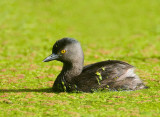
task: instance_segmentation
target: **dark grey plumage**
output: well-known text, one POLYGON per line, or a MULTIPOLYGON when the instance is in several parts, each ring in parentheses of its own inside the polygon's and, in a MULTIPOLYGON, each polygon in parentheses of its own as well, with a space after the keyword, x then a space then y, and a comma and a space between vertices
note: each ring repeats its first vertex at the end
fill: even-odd
POLYGON ((82 49, 80 43, 74 39, 70 38, 64 38, 62 39, 57 41, 54 45, 52 50, 52 54, 43 61, 46 62, 53 60, 57 60, 63 62, 63 67, 61 72, 56 79, 53 86, 53 90, 59 92, 68 91, 66 92, 75 91, 91 92, 97 90, 136 90, 146 88, 146 87, 139 77, 134 73, 134 67, 131 65, 127 63, 120 61, 116 60, 112 60, 104 61, 85 66, 83 68, 84 57, 82 49))

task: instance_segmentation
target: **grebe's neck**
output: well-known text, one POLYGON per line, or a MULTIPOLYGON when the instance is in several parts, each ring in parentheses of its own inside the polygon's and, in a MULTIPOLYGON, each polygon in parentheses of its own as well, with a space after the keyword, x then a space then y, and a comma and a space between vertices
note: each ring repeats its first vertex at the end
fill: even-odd
POLYGON ((63 67, 61 73, 60 72, 60 77, 63 77, 64 80, 68 82, 71 82, 72 78, 77 76, 80 75, 83 69, 83 62, 81 61, 77 61, 75 62, 74 62, 70 63, 72 62, 67 62, 63 63, 63 67))

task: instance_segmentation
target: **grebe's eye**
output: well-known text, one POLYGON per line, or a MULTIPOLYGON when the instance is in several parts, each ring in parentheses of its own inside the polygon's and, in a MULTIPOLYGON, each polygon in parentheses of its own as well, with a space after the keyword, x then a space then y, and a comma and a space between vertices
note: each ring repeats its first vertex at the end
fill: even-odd
POLYGON ((66 51, 67 50, 61 50, 61 52, 63 55, 66 51))

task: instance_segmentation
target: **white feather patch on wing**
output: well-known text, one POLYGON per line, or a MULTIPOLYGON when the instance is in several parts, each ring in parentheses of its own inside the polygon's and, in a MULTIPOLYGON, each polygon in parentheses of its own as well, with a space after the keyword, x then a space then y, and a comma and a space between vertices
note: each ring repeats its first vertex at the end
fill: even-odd
POLYGON ((117 79, 117 81, 122 80, 127 77, 135 77, 136 75, 134 72, 134 68, 131 68, 127 70, 126 73, 121 76, 117 79))

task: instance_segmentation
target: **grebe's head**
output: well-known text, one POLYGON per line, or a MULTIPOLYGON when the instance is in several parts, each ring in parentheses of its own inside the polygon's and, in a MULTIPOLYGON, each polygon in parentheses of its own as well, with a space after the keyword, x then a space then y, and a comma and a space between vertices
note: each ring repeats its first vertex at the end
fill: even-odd
POLYGON ((66 62, 72 63, 75 62, 81 62, 79 61, 83 62, 84 58, 83 52, 80 44, 78 41, 72 38, 63 38, 59 40, 53 45, 52 54, 43 60, 45 62, 51 61, 53 60, 57 60, 65 63, 66 62))

